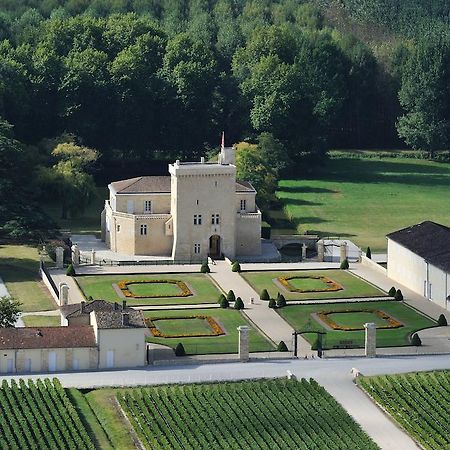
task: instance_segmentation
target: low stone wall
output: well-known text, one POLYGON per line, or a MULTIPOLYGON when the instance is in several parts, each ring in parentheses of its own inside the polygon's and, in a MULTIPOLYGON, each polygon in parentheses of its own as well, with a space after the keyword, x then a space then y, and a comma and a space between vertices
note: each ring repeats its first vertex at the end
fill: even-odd
POLYGON ((371 259, 362 254, 361 257, 361 263, 366 266, 370 267, 375 270, 376 270, 384 275, 387 275, 387 269, 383 267, 371 259))
POLYGON ((57 305, 59 305, 59 301, 58 294, 55 283, 51 277, 50 273, 46 270, 45 266, 41 266, 40 271, 40 273, 42 280, 55 301, 57 305))

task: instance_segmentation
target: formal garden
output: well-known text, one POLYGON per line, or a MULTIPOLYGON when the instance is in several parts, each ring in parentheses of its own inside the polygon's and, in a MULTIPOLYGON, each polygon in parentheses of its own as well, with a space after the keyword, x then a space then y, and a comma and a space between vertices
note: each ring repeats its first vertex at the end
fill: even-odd
POLYGON ((450 371, 437 371, 426 373, 413 373, 398 375, 385 375, 357 378, 358 385, 400 425, 418 443, 421 448, 432 450, 450 448, 450 435, 448 431, 450 416, 450 371))
POLYGON ((249 340, 250 352, 275 351, 274 346, 257 330, 251 325, 241 312, 234 309, 210 308, 202 309, 174 310, 165 310, 145 311, 144 315, 151 334, 146 341, 168 346, 175 349, 180 342, 183 346, 186 354, 213 354, 238 353, 238 333, 237 328, 242 325, 250 326, 249 340))
POLYGON ((287 301, 292 300, 320 300, 346 298, 379 297, 386 296, 386 293, 349 272, 341 270, 302 270, 300 271, 283 272, 275 271, 269 272, 265 271, 257 272, 242 272, 241 274, 246 281, 254 288, 256 292, 262 293, 264 289, 268 292, 270 298, 276 298, 278 293, 282 294, 287 301))
POLYGON ((401 302, 395 301, 375 301, 371 302, 336 303, 332 304, 290 305, 276 310, 296 331, 307 332, 303 335, 312 345, 316 342, 317 332, 325 333, 322 338, 322 345, 324 349, 342 348, 363 348, 365 335, 364 323, 373 322, 377 327, 377 347, 391 347, 412 345, 410 338, 415 332, 425 328, 437 326, 437 322, 423 315, 401 302))
POLYGON ((153 305, 168 305, 216 303, 221 293, 208 275, 202 274, 141 274, 125 275, 77 276, 75 280, 87 299, 101 299, 113 302, 120 302, 125 299, 130 306, 153 305))

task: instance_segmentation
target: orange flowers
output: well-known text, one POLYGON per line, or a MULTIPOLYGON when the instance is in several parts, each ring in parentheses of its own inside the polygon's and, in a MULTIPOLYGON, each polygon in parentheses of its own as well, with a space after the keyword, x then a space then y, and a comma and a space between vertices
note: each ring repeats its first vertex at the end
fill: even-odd
POLYGON ((125 297, 138 298, 155 298, 178 297, 186 297, 194 295, 183 281, 177 280, 165 280, 129 280, 119 281, 117 284, 119 288, 123 293, 125 297), (134 284, 146 284, 149 283, 164 283, 173 284, 177 285, 181 292, 177 294, 157 295, 137 295, 133 293, 129 290, 128 286, 134 284))
POLYGON ((283 277, 284 276, 276 278, 288 291, 293 292, 305 293, 310 292, 325 292, 342 290, 343 286, 331 279, 327 277, 323 276, 297 276, 283 277), (320 280, 328 286, 322 289, 304 289, 296 288, 288 281, 292 279, 316 279, 320 280))
POLYGON ((196 337, 218 336, 226 334, 225 333, 224 329, 217 323, 213 317, 204 315, 195 315, 191 316, 167 317, 158 317, 151 319, 149 318, 145 319, 145 322, 154 337, 171 338, 196 337), (211 329, 212 333, 188 333, 168 334, 164 334, 161 330, 157 328, 155 322, 165 320, 176 320, 179 319, 195 319, 206 320, 211 329))

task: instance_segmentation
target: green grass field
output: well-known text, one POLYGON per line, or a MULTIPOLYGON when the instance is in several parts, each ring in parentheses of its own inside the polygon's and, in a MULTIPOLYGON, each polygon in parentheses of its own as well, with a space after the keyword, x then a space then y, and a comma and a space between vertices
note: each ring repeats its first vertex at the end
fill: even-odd
POLYGON ((333 397, 313 380, 309 381, 303 380, 265 380, 178 386, 167 386, 121 390, 117 392, 117 397, 145 448, 154 450, 171 449, 200 450, 221 449, 326 449, 330 448, 371 450, 378 448, 333 397))
MULTIPOLYGON (((183 318, 179 318, 171 319, 169 318, 155 321, 154 323, 159 331, 163 334, 167 336, 175 335, 180 333, 180 329, 184 334, 213 334, 213 331, 211 327, 208 323, 206 319, 196 318, 183 318)), ((189 311, 187 311, 185 315, 189 315, 189 311)), ((180 312, 180 317, 184 314, 180 312)))
POLYGON ((5 283, 10 295, 22 303, 22 311, 27 312, 53 310, 58 308, 47 289, 39 277, 39 255, 37 250, 34 246, 20 245, 0 245, 0 276, 5 283))
MULTIPOLYGON (((387 295, 385 293, 348 272, 340 270, 333 270, 311 271, 306 270, 304 271, 280 272, 242 272, 241 274, 246 281, 260 294, 263 289, 267 289, 271 298, 276 298, 278 292, 282 293, 287 300, 316 300, 338 298, 375 297, 387 295), (296 292, 290 292, 274 281, 277 278, 281 276, 297 276, 295 275, 310 276, 325 276, 333 280, 342 285, 344 289, 337 291, 300 293, 296 292)), ((312 280, 315 286, 317 280, 312 280)), ((298 284, 304 281, 298 280, 298 284)))
MULTIPOLYGON (((394 329, 377 329, 377 347, 405 346, 410 345, 409 336, 414 332, 421 329, 437 326, 436 322, 422 315, 400 302, 392 301, 379 301, 375 302, 349 303, 318 305, 289 305, 276 311, 297 331, 306 330, 312 330, 326 332, 323 343, 326 350, 338 346, 350 346, 359 348, 364 347, 364 331, 353 331, 329 330, 321 321, 314 318, 312 314, 322 311, 380 310, 402 323, 405 326, 394 329)), ((347 315, 344 320, 353 325, 357 324, 362 327, 368 316, 357 314, 353 318, 347 315)), ((314 343, 316 336, 315 332, 303 335, 310 343, 314 343)))
MULTIPOLYGON (((197 337, 169 338, 163 338, 155 337, 147 338, 147 341, 169 346, 175 348, 178 343, 182 342, 187 354, 237 353, 238 349, 238 334, 237 327, 244 325, 252 326, 239 311, 232 309, 210 308, 212 309, 167 310, 161 311, 145 311, 144 316, 149 318, 172 317, 199 315, 211 316, 225 331, 226 335, 219 336, 197 337)), ((252 330, 249 335, 250 352, 269 351, 274 351, 274 346, 265 337, 252 327, 252 330)), ((170 330, 179 334, 190 332, 186 328, 185 321, 180 321, 177 327, 175 322, 170 330)))
POLYGON ((141 296, 157 296, 161 297, 172 296, 180 295, 182 291, 176 284, 168 283, 143 283, 141 284, 132 284, 128 286, 128 290, 134 295, 141 296))
POLYGON ((352 313, 336 313, 328 314, 328 318, 338 325, 344 327, 350 328, 361 327, 361 324, 372 322, 376 324, 377 327, 384 326, 388 323, 374 313, 370 312, 354 312, 352 313))
POLYGON ((369 245, 373 251, 384 251, 386 247, 385 234, 425 220, 430 220, 449 225, 450 196, 448 194, 450 186, 450 164, 403 158, 370 158, 365 159, 349 158, 335 159, 331 158, 316 176, 281 180, 277 194, 285 209, 269 212, 275 235, 296 232, 348 238, 364 249, 369 245))
POLYGON ((32 315, 22 316, 22 319, 26 327, 55 327, 61 325, 61 320, 60 316, 54 316, 32 315))
MULTIPOLYGON (((204 274, 180 274, 145 274, 123 275, 81 276, 76 277, 76 281, 83 292, 86 298, 101 299, 114 302, 121 302, 124 298, 119 296, 112 286, 123 280, 165 280, 163 279, 177 280, 185 282, 194 295, 186 297, 173 297, 147 298, 141 299, 129 297, 126 298, 128 304, 133 306, 140 305, 168 305, 191 304, 216 303, 221 293, 208 276, 204 274)), ((158 292, 162 295, 167 294, 166 289, 179 291, 178 286, 162 283, 160 284, 153 284, 141 285, 144 293, 154 292, 158 292)), ((139 289, 138 285, 132 285, 132 290, 139 289)))
POLYGON ((359 377, 357 381, 359 386, 386 411, 390 414, 395 421, 423 448, 430 450, 450 448, 449 422, 450 418, 450 371, 436 371, 428 373, 413 373, 401 375, 389 375, 366 377, 359 377))

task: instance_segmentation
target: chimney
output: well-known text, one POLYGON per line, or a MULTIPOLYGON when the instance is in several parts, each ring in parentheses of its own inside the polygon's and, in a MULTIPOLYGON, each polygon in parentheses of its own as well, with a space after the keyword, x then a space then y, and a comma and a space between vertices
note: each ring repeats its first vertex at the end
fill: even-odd
POLYGON ((128 301, 124 300, 122 302, 122 310, 125 310, 127 307, 127 302, 128 301))
POLYGON ((85 305, 86 302, 85 301, 81 301, 81 313, 84 313, 85 305))
POLYGON ((129 315, 130 317, 129 313, 122 313, 122 326, 128 326, 129 324, 129 315))
POLYGON ((205 157, 201 157, 201 164, 205 164, 205 157))

